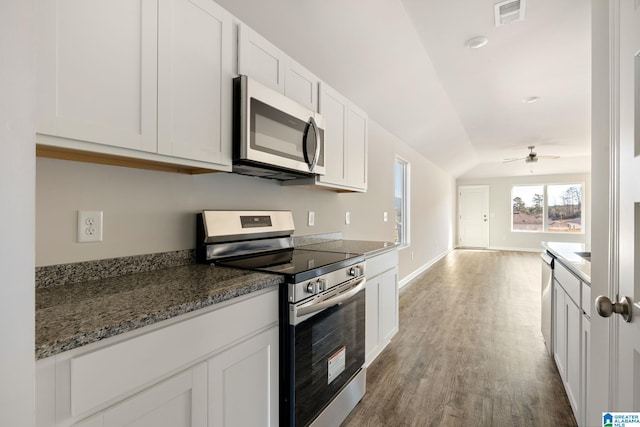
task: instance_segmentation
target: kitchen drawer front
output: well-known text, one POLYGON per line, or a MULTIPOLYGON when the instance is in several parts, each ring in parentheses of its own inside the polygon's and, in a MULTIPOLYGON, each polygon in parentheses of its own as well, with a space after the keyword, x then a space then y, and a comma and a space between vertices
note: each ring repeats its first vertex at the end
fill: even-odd
POLYGON ((571 298, 578 307, 581 303, 581 281, 575 276, 563 265, 559 262, 555 263, 554 275, 555 279, 562 287, 571 298))
POLYGON ((590 317, 591 317, 591 306, 592 308, 591 299, 591 290, 590 285, 583 282, 582 283, 582 309, 585 314, 590 317))
POLYGON ((245 338, 258 330, 278 323, 278 291, 271 291, 222 308, 111 346, 72 358, 70 362, 70 407, 72 416, 82 415, 128 393, 133 392, 161 377, 186 367, 192 363, 245 338))
POLYGON ((388 252, 366 259, 366 277, 371 278, 376 276, 398 265, 398 251, 394 249, 388 252))

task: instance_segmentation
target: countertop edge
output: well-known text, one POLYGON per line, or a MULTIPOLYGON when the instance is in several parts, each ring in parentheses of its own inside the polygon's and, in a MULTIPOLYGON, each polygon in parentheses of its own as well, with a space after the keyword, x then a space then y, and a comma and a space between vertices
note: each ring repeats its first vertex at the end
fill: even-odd
POLYGON ((589 263, 589 272, 590 270, 590 262, 581 259, 576 261, 572 261, 572 258, 578 257, 575 253, 570 251, 561 249, 554 245, 554 242, 543 242, 542 246, 553 255, 560 262, 573 273, 589 286, 591 285, 591 276, 581 268, 581 263, 589 263))

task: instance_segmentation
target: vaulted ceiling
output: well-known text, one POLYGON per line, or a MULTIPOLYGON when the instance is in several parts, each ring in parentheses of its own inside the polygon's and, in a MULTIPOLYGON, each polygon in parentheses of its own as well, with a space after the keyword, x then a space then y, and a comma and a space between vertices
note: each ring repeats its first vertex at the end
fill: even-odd
POLYGON ((426 157, 455 176, 500 176, 588 172, 590 167, 590 2, 583 0, 521 0, 525 11, 523 20, 495 27, 493 6, 501 0, 322 0, 216 0, 225 8, 368 112, 370 118, 415 148, 426 157), (504 164, 504 158, 525 158, 529 145, 534 145, 539 155, 558 155, 559 159, 541 159, 532 165, 522 160, 504 164), (477 36, 486 36, 489 42, 480 49, 466 49, 464 41, 477 36), (540 98, 536 103, 524 103, 522 99, 534 96, 540 98))

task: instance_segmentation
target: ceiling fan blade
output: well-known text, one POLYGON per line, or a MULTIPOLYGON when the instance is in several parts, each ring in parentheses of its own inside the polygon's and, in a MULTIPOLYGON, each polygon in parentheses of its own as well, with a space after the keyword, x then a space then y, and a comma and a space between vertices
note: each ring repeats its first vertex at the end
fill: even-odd
POLYGON ((503 160, 503 163, 508 163, 522 160, 526 159, 526 157, 523 157, 519 158, 508 158, 503 160))
POLYGON ((542 159, 557 159, 561 157, 559 156, 552 156, 545 155, 541 156, 537 156, 537 158, 542 159))

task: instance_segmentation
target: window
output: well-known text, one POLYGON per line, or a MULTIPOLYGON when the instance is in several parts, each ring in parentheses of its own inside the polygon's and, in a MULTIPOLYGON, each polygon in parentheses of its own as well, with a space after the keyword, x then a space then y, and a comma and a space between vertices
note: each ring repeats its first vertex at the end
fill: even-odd
POLYGON ((583 197, 582 190, 582 184, 563 184, 553 185, 539 185, 517 186, 512 187, 512 231, 583 233, 583 217, 582 206, 583 197))
POLYGON ((547 194, 548 202, 547 217, 548 231, 553 232, 582 232, 582 185, 568 184, 570 185, 551 185, 547 186, 547 194))
POLYGON ((394 170, 395 183, 394 198, 395 220, 395 242, 406 247, 409 243, 409 202, 408 197, 409 193, 408 189, 409 181, 409 163, 396 156, 394 170))
POLYGON ((512 231, 544 231, 543 219, 544 186, 513 186, 512 191, 513 210, 512 219, 512 231))

